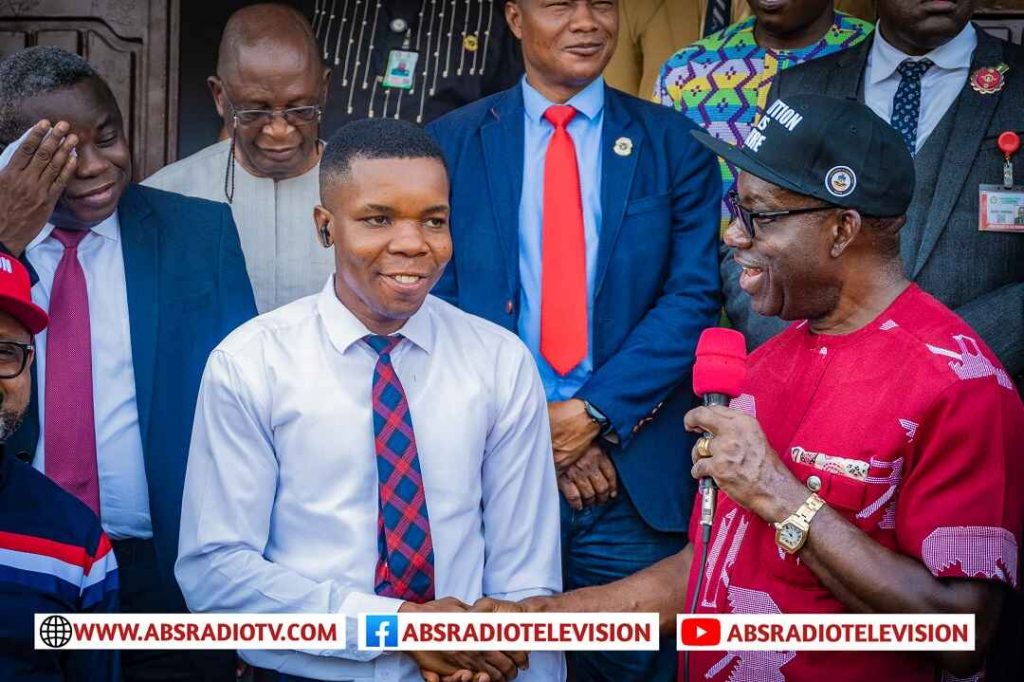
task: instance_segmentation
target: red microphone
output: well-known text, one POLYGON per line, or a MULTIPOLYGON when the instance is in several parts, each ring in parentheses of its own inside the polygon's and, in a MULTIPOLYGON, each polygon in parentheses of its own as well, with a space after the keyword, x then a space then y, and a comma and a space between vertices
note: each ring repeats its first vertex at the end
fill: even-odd
MULTIPOLYGON (((696 359, 693 370, 693 389, 695 394, 702 396, 704 406, 728 405, 729 401, 740 394, 745 379, 747 355, 745 340, 741 333, 732 329, 713 327, 703 331, 698 341, 696 349, 696 359)), ((705 543, 709 540, 715 512, 717 487, 712 478, 705 477, 700 480, 700 489, 702 497, 701 518, 705 543)), ((705 432, 704 437, 712 438, 713 434, 705 432)))

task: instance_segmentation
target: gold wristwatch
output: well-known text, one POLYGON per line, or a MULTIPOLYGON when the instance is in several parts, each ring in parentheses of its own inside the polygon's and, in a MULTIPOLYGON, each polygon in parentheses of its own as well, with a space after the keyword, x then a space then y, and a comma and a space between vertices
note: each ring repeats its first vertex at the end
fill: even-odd
POLYGON ((775 525, 777 530, 775 539, 778 546, 789 554, 794 554, 802 548, 806 541, 812 519, 819 509, 825 504, 824 500, 815 493, 812 493, 805 503, 798 508, 795 513, 775 525))

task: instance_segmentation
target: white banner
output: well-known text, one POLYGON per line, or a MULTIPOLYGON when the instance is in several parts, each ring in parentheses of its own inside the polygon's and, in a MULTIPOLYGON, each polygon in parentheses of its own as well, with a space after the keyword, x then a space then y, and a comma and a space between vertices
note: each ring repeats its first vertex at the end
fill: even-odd
POLYGON ((975 649, 975 614, 807 614, 729 615, 698 614, 677 616, 677 646, 678 650, 791 651, 970 651, 975 649))
POLYGON ((35 614, 35 649, 280 649, 344 649, 346 645, 344 616, 338 615, 216 614, 35 614))
POLYGON ((359 614, 358 647, 364 650, 392 650, 396 651, 435 650, 569 651, 610 650, 624 651, 657 650, 659 645, 659 616, 654 613, 395 613, 389 614, 359 614))

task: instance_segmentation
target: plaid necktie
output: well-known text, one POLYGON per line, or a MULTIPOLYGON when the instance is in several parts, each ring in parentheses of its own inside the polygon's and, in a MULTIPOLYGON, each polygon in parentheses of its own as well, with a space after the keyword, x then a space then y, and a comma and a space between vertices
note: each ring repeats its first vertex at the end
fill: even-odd
POLYGON ((404 390, 391 361, 391 353, 404 337, 400 335, 389 336, 368 335, 362 339, 378 354, 372 385, 373 418, 379 482, 378 557, 375 575, 375 593, 417 603, 434 600, 434 557, 425 494, 409 406, 404 390))
POLYGON ((918 61, 906 59, 897 68, 901 79, 894 97, 890 124, 903 138, 912 155, 916 154, 917 135, 921 96, 921 79, 923 75, 933 64, 929 59, 923 59, 918 61))

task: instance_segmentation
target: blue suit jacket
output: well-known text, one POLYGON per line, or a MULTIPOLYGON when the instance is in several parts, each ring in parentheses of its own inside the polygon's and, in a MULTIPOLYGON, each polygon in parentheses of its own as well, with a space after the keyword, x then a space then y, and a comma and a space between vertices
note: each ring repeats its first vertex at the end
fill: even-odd
MULTIPOLYGON (((620 479, 648 525, 663 531, 686 531, 695 485, 689 474, 692 439, 686 436, 681 418, 693 403, 690 373, 699 332, 716 322, 721 301, 717 254, 720 178, 716 159, 689 135, 694 126, 678 113, 606 87, 602 146, 602 208, 592 322, 594 373, 576 395, 593 403, 610 418, 622 442, 612 453, 620 479), (632 152, 623 156, 612 151, 620 137, 632 140, 632 152)), ((452 112, 427 126, 442 146, 451 177, 452 230, 455 256, 433 293, 468 311, 516 332, 520 289, 518 259, 518 211, 522 189, 524 126, 522 89, 517 86, 452 112)))
MULTIPOLYGON (((187 611, 172 571, 177 552, 183 486, 195 407, 201 376, 209 353, 234 328, 257 314, 237 232, 229 206, 132 184, 124 193, 118 208, 125 272, 136 396, 147 478, 154 542, 167 592, 183 611, 187 611)), ((7 451, 28 462, 34 457, 39 434, 38 391, 33 390, 31 403, 20 429, 7 441, 7 451)))

